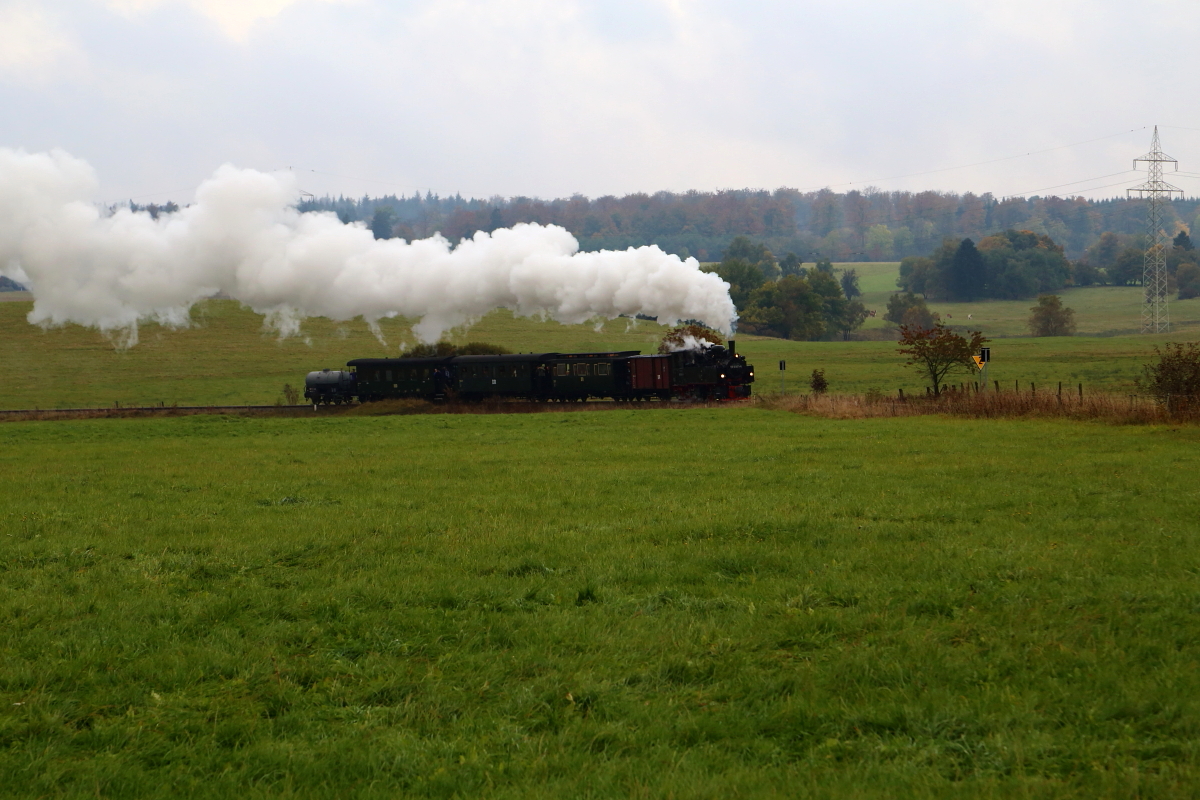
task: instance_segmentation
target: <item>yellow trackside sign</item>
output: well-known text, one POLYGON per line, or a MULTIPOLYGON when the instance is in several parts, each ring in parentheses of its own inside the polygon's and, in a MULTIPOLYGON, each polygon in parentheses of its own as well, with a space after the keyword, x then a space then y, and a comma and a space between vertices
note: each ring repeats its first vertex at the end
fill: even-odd
POLYGON ((977 368, 982 370, 984 362, 981 356, 975 355, 977 356, 972 356, 974 362, 977 368))

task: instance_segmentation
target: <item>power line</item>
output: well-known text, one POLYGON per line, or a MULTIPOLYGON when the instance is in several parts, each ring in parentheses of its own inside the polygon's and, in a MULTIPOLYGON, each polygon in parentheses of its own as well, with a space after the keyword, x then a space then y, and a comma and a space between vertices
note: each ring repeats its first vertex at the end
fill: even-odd
MULTIPOLYGON (((1038 189, 1013 193, 1005 196, 1009 197, 1029 195, 1034 193, 1062 187, 1075 185, 1088 182, 1126 174, 1135 170, 1126 170, 1120 172, 1072 182, 1045 187, 1038 189)), ((1106 188, 1104 187, 1091 187, 1094 188, 1106 188)), ((1082 191, 1091 191, 1090 190, 1080 190, 1082 191)), ((1118 184, 1109 184, 1112 185, 1120 185, 1118 184)))
POLYGON ((962 165, 895 176, 835 184, 827 184, 802 188, 797 191, 809 191, 815 189, 850 186, 856 183, 869 185, 879 182, 933 174, 1002 162, 1047 153, 1126 135, 1129 133, 1146 130, 1148 126, 1143 127, 1082 141, 1024 153, 962 165))

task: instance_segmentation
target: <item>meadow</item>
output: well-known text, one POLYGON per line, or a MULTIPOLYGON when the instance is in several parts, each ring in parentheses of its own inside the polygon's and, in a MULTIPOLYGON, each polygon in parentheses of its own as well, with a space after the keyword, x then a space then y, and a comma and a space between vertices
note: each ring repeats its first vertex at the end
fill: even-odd
MULTIPOLYGON (((301 336, 284 339, 264 329, 262 317, 230 300, 208 300, 193 308, 191 327, 178 330, 143 324, 137 346, 120 351, 100 332, 75 326, 44 331, 25 322, 31 303, 22 299, 0 302, 0 360, 6 367, 0 386, 0 409, 178 405, 238 405, 283 402, 283 386, 302 387, 305 374, 312 369, 337 368, 352 358, 394 355, 413 338, 405 320, 382 320, 383 342, 377 340, 363 321, 305 320, 301 336)), ((1032 301, 975 303, 966 313, 956 307, 932 303, 933 310, 951 314, 950 323, 976 326, 993 339, 989 378, 1006 389, 1084 385, 1087 393, 1136 393, 1136 381, 1155 344, 1196 338, 1200 328, 1181 322, 1172 334, 1081 335, 1115 329, 1137 329, 1138 287, 1068 289, 1066 302, 1077 309, 1081 336, 1052 338, 1018 337, 1032 301)), ((922 394, 926 383, 903 363, 893 338, 884 335, 882 315, 897 272, 897 264, 857 264, 868 307, 877 308, 878 316, 868 321, 866 335, 884 336, 878 341, 798 342, 741 335, 737 347, 757 366, 757 395, 806 390, 812 369, 824 369, 831 391, 845 393, 922 394), (780 376, 779 361, 786 361, 786 373, 780 376)), ((653 321, 621 319, 578 325, 514 318, 510 311, 496 310, 466 329, 451 332, 452 341, 489 341, 519 352, 626 350, 654 352, 665 329, 653 321)), ((1171 304, 1174 319, 1184 321, 1197 300, 1171 304)))
POLYGON ((1200 428, 931 418, 835 420, 753 408, 654 408, 589 413, 252 419, 227 416, 0 424, 0 436, 0 795, 35 797, 1149 797, 1195 797, 1200 780, 1200 556, 1196 518, 1200 428))
MULTIPOLYGON (((1096 286, 1068 288, 1059 292, 1065 305, 1076 311, 1077 335, 1088 337, 1126 336, 1140 334, 1143 288, 1136 286, 1096 286)), ((1028 337, 1030 333, 1027 323, 1035 299, 1019 300, 990 300, 967 303, 953 303, 931 300, 928 305, 950 325, 978 330, 993 338, 1028 337)), ((882 321, 888 298, 897 291, 896 280, 899 275, 899 264, 888 262, 834 264, 836 270, 854 268, 859 274, 863 302, 868 308, 877 310, 877 316, 867 320, 863 327, 867 331, 883 329, 888 323, 882 321)), ((1182 301, 1172 296, 1169 302, 1172 326, 1179 334, 1194 339, 1200 331, 1200 297, 1182 301)))

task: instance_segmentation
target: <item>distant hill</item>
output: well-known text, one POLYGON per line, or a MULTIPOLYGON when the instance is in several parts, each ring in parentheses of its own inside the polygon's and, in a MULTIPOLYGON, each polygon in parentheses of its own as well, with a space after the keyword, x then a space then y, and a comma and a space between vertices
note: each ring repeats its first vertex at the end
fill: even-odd
POLYGON ((4 276, 0 276, 0 292, 25 291, 25 287, 22 285, 4 276))

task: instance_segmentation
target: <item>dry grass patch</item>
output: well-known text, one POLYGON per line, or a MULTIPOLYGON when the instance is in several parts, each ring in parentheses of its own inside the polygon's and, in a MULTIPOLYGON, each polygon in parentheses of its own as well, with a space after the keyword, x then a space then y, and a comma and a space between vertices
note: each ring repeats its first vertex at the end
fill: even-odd
POLYGON ((983 419, 1028 417, 1102 421, 1117 424, 1171 424, 1200 422, 1200 403, 1194 398, 1174 398, 1168 403, 1149 396, 1104 394, 1080 395, 1070 392, 994 392, 980 393, 972 392, 947 392, 940 397, 863 395, 803 395, 758 397, 754 402, 761 407, 839 419, 918 416, 936 414, 983 419))

